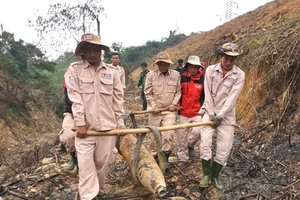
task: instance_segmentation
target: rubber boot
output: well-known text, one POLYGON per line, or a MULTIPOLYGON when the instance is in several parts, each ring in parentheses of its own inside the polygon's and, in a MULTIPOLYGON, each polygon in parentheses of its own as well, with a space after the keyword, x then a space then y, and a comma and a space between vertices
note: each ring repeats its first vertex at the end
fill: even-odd
POLYGON ((211 182, 211 160, 206 160, 202 159, 201 162, 202 162, 203 176, 202 181, 201 179, 200 186, 201 188, 205 188, 208 187, 208 186, 211 182))
POLYGON ((171 152, 163 152, 166 158, 166 159, 168 163, 168 160, 171 154, 171 152))
POLYGON ((212 185, 219 190, 222 190, 223 188, 223 186, 219 183, 218 178, 219 178, 219 174, 223 166, 220 164, 214 161, 212 164, 212 176, 211 174, 212 181, 212 185))
MULTIPOLYGON (((171 152, 163 152, 166 158, 167 163, 168 161, 168 160, 171 154, 171 152)), ((154 158, 157 163, 159 163, 158 156, 159 155, 155 155, 154 158)))
POLYGON ((195 152, 194 148, 193 148, 189 146, 188 147, 188 154, 190 158, 196 157, 195 156, 195 152))
POLYGON ((72 171, 75 167, 77 164, 77 159, 75 154, 75 150, 74 152, 70 152, 71 158, 66 168, 68 169, 66 170, 72 171))

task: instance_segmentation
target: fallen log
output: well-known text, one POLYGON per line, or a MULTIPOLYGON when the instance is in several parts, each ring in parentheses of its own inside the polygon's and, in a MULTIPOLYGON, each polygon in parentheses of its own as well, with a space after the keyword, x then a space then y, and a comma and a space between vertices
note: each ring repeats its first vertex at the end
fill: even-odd
MULTIPOLYGON (((148 128, 136 128, 134 129, 119 129, 107 131, 101 131, 87 130, 87 135, 94 136, 112 136, 116 135, 123 136, 129 134, 135 134, 148 133, 152 131, 148 128)), ((160 132, 163 131, 173 130, 177 129, 181 129, 199 126, 208 125, 210 125, 214 122, 210 121, 205 121, 207 122, 198 122, 182 124, 167 126, 161 127, 157 127, 157 128, 160 132)))
POLYGON ((149 191, 161 197, 165 196, 167 194, 166 189, 166 185, 163 173, 157 164, 155 160, 148 150, 142 145, 139 152, 139 155, 134 155, 139 157, 136 166, 131 166, 132 156, 136 147, 137 140, 135 136, 128 134, 120 138, 120 144, 119 148, 120 152, 124 159, 126 161, 130 168, 135 167, 134 171, 139 183, 145 187, 149 191))

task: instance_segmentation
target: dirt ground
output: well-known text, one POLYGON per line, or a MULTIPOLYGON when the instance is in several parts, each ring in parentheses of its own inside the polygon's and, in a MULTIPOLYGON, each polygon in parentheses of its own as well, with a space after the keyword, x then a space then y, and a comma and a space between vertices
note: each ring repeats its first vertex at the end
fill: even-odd
MULTIPOLYGON (((190 160, 187 168, 181 170, 177 167, 176 144, 176 134, 174 138, 174 150, 169 160, 171 164, 170 169, 164 175, 167 186, 167 195, 161 198, 150 192, 134 181, 127 165, 127 164, 119 153, 115 162, 111 165, 111 169, 106 186, 106 199, 130 199, 134 200, 165 199, 181 200, 186 199, 191 200, 218 199, 222 200, 241 199, 257 200, 272 199, 284 199, 289 200, 296 199, 300 199, 300 185, 299 181, 300 169, 300 134, 295 134, 291 136, 291 140, 284 134, 279 133, 271 143, 267 144, 258 142, 261 140, 260 132, 256 132, 247 138, 240 138, 243 128, 239 126, 236 132, 236 137, 233 149, 227 165, 221 172, 220 179, 224 186, 224 190, 220 191, 212 187, 205 189, 200 189, 199 185, 202 175, 201 162, 199 156, 199 141, 196 146, 196 156, 190 160)), ((24 169, 21 172, 7 178, 0 186, 0 198, 7 200, 17 200, 22 199, 39 200, 43 199, 60 200, 65 200, 76 199, 78 183, 78 177, 76 169, 70 172, 65 169, 69 155, 61 150, 61 145, 56 142, 45 157, 39 163, 24 169)), ((141 110, 141 104, 138 90, 129 91, 125 101, 130 102, 125 110, 141 110)), ((143 127, 147 125, 147 116, 143 115, 137 115, 136 119, 139 127, 143 127)), ((265 131, 263 135, 274 134, 275 128, 271 125, 267 127, 260 127, 265 131)), ((148 146, 148 138, 143 145, 148 146)), ((127 126, 130 127, 132 123, 128 122, 127 126)))

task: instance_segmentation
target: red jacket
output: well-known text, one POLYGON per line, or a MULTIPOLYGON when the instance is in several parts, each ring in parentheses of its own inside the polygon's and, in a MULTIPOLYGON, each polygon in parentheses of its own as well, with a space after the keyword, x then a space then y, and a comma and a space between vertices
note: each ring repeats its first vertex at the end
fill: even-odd
POLYGON ((204 72, 201 72, 196 75, 197 76, 191 77, 187 71, 185 71, 181 77, 181 82, 182 94, 180 102, 181 107, 182 107, 179 113, 181 116, 190 117, 188 118, 193 117, 198 115, 198 111, 199 111, 204 101, 204 72))

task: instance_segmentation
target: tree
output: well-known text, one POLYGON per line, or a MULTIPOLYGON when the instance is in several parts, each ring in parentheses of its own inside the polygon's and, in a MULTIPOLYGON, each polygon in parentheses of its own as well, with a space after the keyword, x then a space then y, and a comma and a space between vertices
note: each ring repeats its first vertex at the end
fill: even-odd
POLYGON ((32 85, 36 84, 40 88, 47 86, 49 83, 49 73, 52 73, 55 69, 56 63, 47 61, 45 61, 46 58, 42 52, 36 46, 32 44, 26 43, 22 40, 15 41, 14 34, 4 31, 0 35, 0 69, 7 75, 3 79, 6 83, 6 90, 11 93, 17 94, 19 89, 21 85, 31 84, 32 85))
MULTIPOLYGON (((43 17, 42 15, 38 15, 35 21, 28 20, 30 26, 34 28, 37 32, 39 37, 46 42, 50 42, 50 47, 58 47, 61 49, 62 46, 70 46, 71 38, 78 42, 77 38, 81 35, 87 32, 94 32, 93 23, 95 20, 97 25, 97 31, 100 38, 100 25, 99 14, 104 13, 104 7, 101 5, 100 0, 88 0, 84 3, 80 3, 73 5, 57 3, 50 6, 48 10, 48 17, 43 17)), ((62 50, 59 51, 63 53, 66 50, 62 50)))

